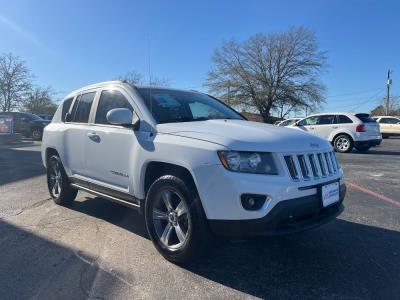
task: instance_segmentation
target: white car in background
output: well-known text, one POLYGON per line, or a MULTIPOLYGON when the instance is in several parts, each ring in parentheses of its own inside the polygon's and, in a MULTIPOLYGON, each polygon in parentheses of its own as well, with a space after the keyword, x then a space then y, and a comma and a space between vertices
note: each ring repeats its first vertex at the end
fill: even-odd
POLYGON ((297 122, 298 121, 302 119, 300 118, 291 118, 281 121, 275 125, 279 126, 290 126, 297 122))
POLYGON ((361 152, 366 152, 372 147, 380 144, 382 139, 378 123, 368 116, 370 114, 362 113, 355 114, 342 112, 344 113, 324 113, 312 115, 305 118, 292 125, 291 127, 314 134, 331 142, 335 150, 335 151, 344 153, 347 152, 351 152, 355 148, 361 152))
POLYGON ((379 124, 381 133, 383 138, 388 138, 391 136, 400 136, 400 117, 386 116, 376 116, 372 118, 379 124))

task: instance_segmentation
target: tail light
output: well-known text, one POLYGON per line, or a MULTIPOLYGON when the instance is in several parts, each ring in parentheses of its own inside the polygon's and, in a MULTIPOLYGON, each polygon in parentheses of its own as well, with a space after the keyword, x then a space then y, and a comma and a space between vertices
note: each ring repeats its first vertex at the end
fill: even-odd
POLYGON ((366 130, 365 129, 365 125, 363 124, 361 124, 356 127, 356 132, 365 132, 366 130))

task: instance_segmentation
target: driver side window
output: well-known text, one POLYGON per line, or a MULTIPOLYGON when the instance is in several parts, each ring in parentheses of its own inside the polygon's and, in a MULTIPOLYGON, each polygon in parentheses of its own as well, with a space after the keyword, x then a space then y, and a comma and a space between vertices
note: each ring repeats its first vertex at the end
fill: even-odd
POLYGON ((305 119, 304 119, 298 123, 299 126, 316 125, 318 121, 319 116, 312 116, 310 117, 309 117, 305 119))
POLYGON ((118 108, 126 108, 133 112, 133 108, 126 98, 124 97, 122 93, 116 90, 103 90, 101 94, 97 108, 95 120, 95 124, 101 124, 112 125, 108 121, 106 117, 108 112, 113 109, 118 108))

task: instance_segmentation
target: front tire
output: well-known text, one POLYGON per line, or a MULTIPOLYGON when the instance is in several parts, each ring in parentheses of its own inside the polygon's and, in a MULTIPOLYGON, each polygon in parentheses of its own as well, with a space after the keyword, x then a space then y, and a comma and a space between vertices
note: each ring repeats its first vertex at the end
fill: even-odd
POLYGON ((199 199, 197 195, 184 181, 177 177, 169 175, 165 175, 156 180, 151 186, 147 194, 145 205, 145 217, 147 230, 152 241, 158 251, 162 255, 168 260, 175 263, 182 263, 191 260, 201 253, 206 247, 209 237, 208 225, 199 199))
POLYGON ((34 128, 31 133, 31 136, 33 140, 38 141, 42 140, 42 134, 43 136, 42 130, 38 128, 34 128))
POLYGON ((335 151, 341 153, 346 153, 351 152, 354 146, 354 143, 351 137, 345 134, 341 134, 334 139, 333 144, 335 151))
POLYGON ((53 155, 48 159, 47 164, 47 177, 48 189, 51 197, 56 204, 62 205, 66 205, 72 202, 76 197, 78 191, 70 186, 70 183, 68 178, 63 167, 61 160, 58 155, 53 155))

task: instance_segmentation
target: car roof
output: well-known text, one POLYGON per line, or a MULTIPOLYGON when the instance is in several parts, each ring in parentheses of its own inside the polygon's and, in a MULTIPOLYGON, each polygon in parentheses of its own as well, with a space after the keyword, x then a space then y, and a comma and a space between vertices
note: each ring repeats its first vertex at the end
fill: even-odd
POLYGON ((336 115, 340 114, 345 115, 350 115, 354 116, 358 114, 368 114, 369 116, 369 113, 360 113, 344 112, 328 112, 324 113, 319 113, 308 115, 311 116, 328 115, 332 115, 332 114, 336 115))
POLYGON ((66 96, 65 95, 64 99, 72 97, 81 92, 86 90, 91 89, 99 88, 115 84, 126 85, 130 87, 136 88, 139 89, 143 88, 162 89, 166 90, 183 91, 197 93, 201 93, 201 92, 194 90, 187 90, 175 88, 160 86, 156 86, 136 85, 132 85, 122 80, 114 80, 112 81, 106 81, 92 84, 82 87, 71 92, 66 96))

